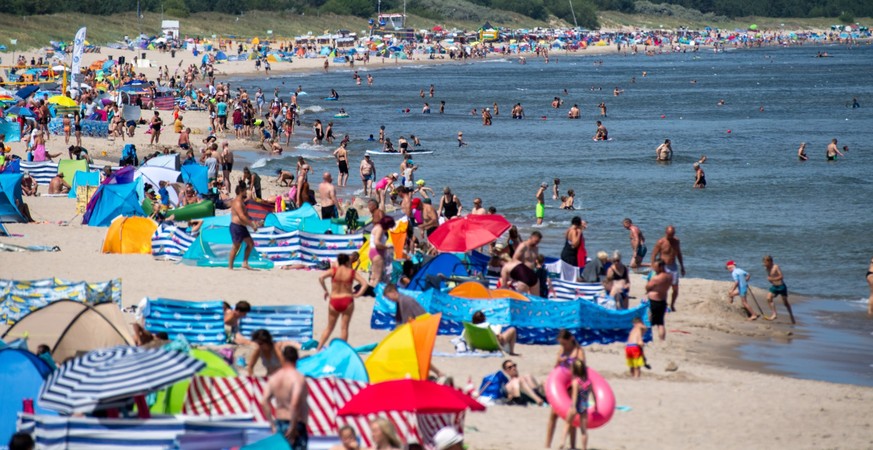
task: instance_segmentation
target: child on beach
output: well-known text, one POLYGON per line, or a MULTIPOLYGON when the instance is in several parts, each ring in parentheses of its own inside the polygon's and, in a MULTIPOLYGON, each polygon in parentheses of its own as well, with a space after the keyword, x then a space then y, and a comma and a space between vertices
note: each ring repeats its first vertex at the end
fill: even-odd
POLYGON ((726 269, 731 272, 731 275, 734 282, 732 285, 728 295, 730 303, 733 305, 734 297, 739 296, 743 306, 749 316, 747 320, 752 321, 756 320, 759 317, 750 306, 747 299, 748 289, 748 282, 751 277, 747 272, 737 267, 734 261, 731 260, 726 263, 726 269))
POLYGON ((633 378, 641 378, 641 369, 646 363, 645 357, 643 351, 644 342, 643 341, 643 334, 645 333, 646 327, 641 318, 635 317, 633 320, 633 327, 629 335, 625 351, 626 358, 630 373, 633 378))
MULTIPOLYGON (((581 436, 581 450, 586 450, 588 441, 587 428, 587 421, 588 401, 591 390, 591 382, 588 378, 586 362, 583 360, 575 360, 572 365, 572 369, 573 378, 570 389, 571 408, 567 415, 566 419, 567 423, 562 441, 561 449, 567 448, 568 438, 571 442, 575 441, 575 429, 579 429, 581 436), (574 421, 578 415, 579 421, 578 427, 574 426, 574 421)), ((594 404, 596 407, 596 397, 594 404)))

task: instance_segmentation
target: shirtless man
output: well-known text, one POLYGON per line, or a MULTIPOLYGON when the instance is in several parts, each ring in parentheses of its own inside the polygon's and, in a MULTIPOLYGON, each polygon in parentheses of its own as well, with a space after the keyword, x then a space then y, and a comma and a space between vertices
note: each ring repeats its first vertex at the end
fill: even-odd
POLYGON ((647 248, 645 244, 645 239, 641 231, 638 226, 634 225, 630 218, 625 218, 623 221, 624 228, 628 230, 630 234, 630 240, 632 248, 632 254, 630 267, 634 269, 639 267, 647 252, 647 248))
POLYGON ((646 297, 649 301, 650 313, 650 321, 654 331, 656 331, 661 341, 666 340, 666 331, 664 321, 664 317, 667 309, 666 302, 667 292, 671 285, 673 279, 672 276, 664 271, 664 262, 657 260, 652 263, 652 268, 655 274, 646 284, 646 297))
POLYGON ((328 172, 324 172, 322 181, 319 186, 319 198, 321 206, 322 219, 341 217, 342 213, 341 208, 337 199, 334 185, 332 183, 332 175, 328 172))
POLYGON ((296 369, 296 363, 298 359, 298 350, 292 346, 285 346, 282 351, 283 360, 281 369, 270 376, 261 402, 261 406, 265 419, 271 423, 271 429, 273 433, 281 433, 288 442, 292 450, 305 450, 308 446, 308 437, 306 425, 309 412, 307 404, 308 396, 308 390, 304 375, 296 369), (271 403, 275 399, 275 420, 273 420, 271 412, 271 403))
POLYGON ((422 221, 421 228, 425 236, 428 237, 439 227, 439 216, 432 204, 432 199, 428 198, 424 198, 422 201, 422 221))
POLYGON ((678 287, 680 275, 685 276, 685 269, 679 240, 675 238, 675 228, 672 224, 666 227, 665 236, 659 239, 656 244, 652 256, 652 263, 654 267, 654 261, 661 260, 664 266, 664 272, 672 276, 672 293, 670 307, 672 311, 676 311, 675 303, 678 296, 678 287))
POLYGON ((542 239, 542 234, 538 231, 533 231, 528 239, 521 243, 516 250, 512 259, 522 263, 522 265, 511 268, 509 274, 511 278, 524 284, 530 288, 530 292, 534 295, 539 296, 540 288, 535 272, 537 264, 538 246, 542 239))
POLYGON ((542 182, 536 193, 536 207, 535 211, 536 217, 536 224, 540 226, 543 222, 545 210, 544 201, 544 193, 548 186, 548 182, 542 182))
POLYGON ((49 186, 49 194, 64 194, 69 192, 71 188, 69 184, 64 180, 64 173, 59 172, 55 177, 51 179, 49 186))
POLYGON ((839 149, 837 145, 837 140, 835 137, 827 147, 826 157, 827 161, 836 161, 838 156, 845 156, 839 149))
POLYGON ((577 104, 574 104, 571 108, 568 113, 568 118, 571 119, 579 119, 581 115, 581 112, 577 104))
POLYGON ((598 141, 604 141, 608 140, 608 131, 601 121, 597 121, 596 124, 597 127, 595 136, 594 136, 593 140, 598 141))
POLYGON ((792 324, 796 324, 791 307, 788 300, 788 291, 784 281, 783 275, 779 266, 774 263, 772 256, 766 254, 763 258, 763 264, 767 274, 767 279, 771 284, 768 295, 767 300, 773 315, 763 318, 766 320, 775 320, 777 316, 775 304, 774 302, 775 298, 781 295, 783 298, 783 302, 789 314, 792 324))
POLYGON ((248 214, 244 204, 246 197, 246 185, 241 183, 237 187, 235 191, 236 195, 231 204, 231 223, 229 229, 233 243, 229 257, 229 269, 233 271, 234 261, 243 242, 246 246, 242 265, 241 267, 245 269, 250 269, 248 262, 251 253, 254 247, 254 243, 247 228, 249 225, 255 231, 257 231, 257 226, 251 219, 248 214))
POLYGON ((487 210, 483 207, 482 206, 482 202, 481 198, 476 197, 473 201, 473 206, 470 214, 473 215, 483 215, 487 214, 487 210))
POLYGON ((364 158, 361 162, 359 169, 365 196, 372 195, 373 191, 372 187, 374 179, 376 175, 376 168, 374 162, 371 160, 369 155, 364 155, 364 158))
POLYGON ((664 143, 657 147, 656 152, 656 157, 657 161, 668 161, 672 160, 673 151, 671 146, 671 142, 669 139, 665 139, 664 143))

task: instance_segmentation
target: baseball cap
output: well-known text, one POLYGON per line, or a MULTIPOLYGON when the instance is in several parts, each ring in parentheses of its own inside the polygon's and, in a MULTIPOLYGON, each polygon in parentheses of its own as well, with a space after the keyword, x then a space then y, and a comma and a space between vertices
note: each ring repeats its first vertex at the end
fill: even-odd
POLYGON ((437 432, 434 436, 434 448, 437 450, 445 450, 452 446, 463 442, 463 436, 456 431, 454 427, 444 427, 437 432))
POLYGON ((544 188, 548 186, 548 183, 546 182, 542 182, 541 185, 541 187, 545 187, 544 188))
POLYGON ((734 261, 733 260, 729 260, 725 265, 726 266, 734 266, 736 265, 734 261))

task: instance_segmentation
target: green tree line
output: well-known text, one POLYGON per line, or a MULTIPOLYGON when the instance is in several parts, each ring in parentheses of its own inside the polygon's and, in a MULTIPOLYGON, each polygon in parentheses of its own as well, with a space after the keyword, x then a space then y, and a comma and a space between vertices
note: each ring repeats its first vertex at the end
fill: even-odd
MULTIPOLYGON (((378 0, 139 0, 139 6, 142 11, 164 12, 171 16, 184 17, 193 12, 217 12, 231 14, 239 14, 252 10, 275 11, 289 11, 301 13, 330 13, 369 17, 375 14, 378 0)), ((735 17, 754 15, 774 17, 836 17, 873 16, 873 1, 869 0, 665 0, 661 2, 679 5, 706 13, 735 17)), ((596 10, 634 11, 634 0, 470 0, 471 3, 495 9, 514 12, 539 20, 548 20, 550 16, 554 16, 574 24, 574 16, 580 26, 597 27, 596 10)), ((19 15, 33 15, 70 12, 104 15, 137 11, 138 0, 0 0, 0 13, 19 15)), ((421 12, 429 18, 440 19, 432 14, 427 14, 429 7, 424 0, 407 0, 407 10, 421 12)), ((398 11, 402 6, 402 0, 381 0, 382 11, 398 11)))

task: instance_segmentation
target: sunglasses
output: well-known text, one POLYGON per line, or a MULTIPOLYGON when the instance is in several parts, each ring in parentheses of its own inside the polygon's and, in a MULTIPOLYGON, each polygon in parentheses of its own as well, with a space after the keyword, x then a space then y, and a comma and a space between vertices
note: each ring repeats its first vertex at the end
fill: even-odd
POLYGON ((505 367, 505 370, 510 370, 516 368, 517 368, 517 364, 512 364, 505 367))

